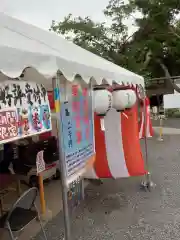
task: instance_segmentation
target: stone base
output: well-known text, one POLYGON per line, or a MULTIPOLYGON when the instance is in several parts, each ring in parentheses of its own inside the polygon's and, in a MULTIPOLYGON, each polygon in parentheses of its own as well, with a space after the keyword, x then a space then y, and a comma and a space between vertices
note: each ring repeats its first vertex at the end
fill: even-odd
POLYGON ((161 142, 164 141, 162 137, 159 137, 157 140, 161 142))
POLYGON ((40 215, 42 221, 45 222, 46 222, 52 219, 52 211, 48 209, 47 208, 45 213, 40 215))

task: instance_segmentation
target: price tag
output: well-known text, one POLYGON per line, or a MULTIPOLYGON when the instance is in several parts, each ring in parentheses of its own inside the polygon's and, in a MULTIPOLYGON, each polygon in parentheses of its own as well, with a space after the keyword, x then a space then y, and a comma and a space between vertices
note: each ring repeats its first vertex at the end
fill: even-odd
POLYGON ((36 162, 37 174, 43 173, 41 172, 45 171, 46 168, 43 156, 44 151, 40 151, 40 153, 39 151, 36 158, 36 162))

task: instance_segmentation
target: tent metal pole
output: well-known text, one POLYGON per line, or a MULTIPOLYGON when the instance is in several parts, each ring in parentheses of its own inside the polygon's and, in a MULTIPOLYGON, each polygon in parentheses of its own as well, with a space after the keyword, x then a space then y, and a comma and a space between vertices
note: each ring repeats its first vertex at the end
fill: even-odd
POLYGON ((65 236, 64 240, 71 240, 71 228, 69 211, 68 202, 68 189, 66 171, 65 158, 65 154, 63 150, 63 140, 61 136, 63 130, 62 128, 61 121, 60 106, 61 102, 60 95, 60 76, 61 76, 59 72, 58 71, 53 85, 55 98, 55 105, 57 118, 58 124, 58 140, 59 158, 61 170, 62 190, 63 209, 64 221, 64 236, 65 236), (58 95, 58 99, 57 97, 58 95))
MULTIPOLYGON (((149 170, 148 157, 148 151, 147 136, 147 116, 146 105, 145 101, 146 101, 144 97, 143 102, 143 107, 144 117, 145 133, 144 141, 145 151, 145 158, 146 166, 147 170, 149 170)), ((149 174, 146 174, 147 180, 148 183, 150 179, 149 178, 149 174)))
POLYGON ((148 172, 146 175, 146 179, 141 184, 142 187, 149 190, 150 191, 152 187, 155 187, 155 184, 152 182, 151 177, 151 173, 149 171, 148 151, 147 134, 147 117, 146 102, 145 103, 146 99, 146 97, 144 89, 142 93, 143 97, 143 109, 144 117, 145 133, 144 140, 145 154, 145 158, 146 168, 148 172))

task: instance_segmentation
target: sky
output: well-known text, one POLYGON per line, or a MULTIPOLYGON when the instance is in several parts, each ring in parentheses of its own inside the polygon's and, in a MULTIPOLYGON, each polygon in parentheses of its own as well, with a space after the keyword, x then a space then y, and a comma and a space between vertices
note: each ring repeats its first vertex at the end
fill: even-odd
MULTIPOLYGON (((107 20, 103 14, 103 10, 108 4, 110 0, 51 0, 0 0, 0 11, 24 21, 32 24, 44 29, 48 30, 51 24, 52 20, 60 21, 61 20, 70 13, 72 13, 74 17, 79 16, 83 17, 86 16, 90 16, 93 20, 97 21, 102 22, 107 20)), ((126 22, 129 27, 129 31, 131 32, 135 29, 132 26, 132 21, 130 20, 126 22)))
POLYGON ((89 0, 91 1, 83 0, 0 0, 0 12, 4 12, 11 16, 13 16, 24 21, 45 29, 49 29, 51 24, 52 20, 63 20, 64 16, 65 16, 71 13, 75 16, 89 16, 93 18, 93 20, 102 21, 106 20, 103 15, 102 11, 108 4, 109 0, 89 0))

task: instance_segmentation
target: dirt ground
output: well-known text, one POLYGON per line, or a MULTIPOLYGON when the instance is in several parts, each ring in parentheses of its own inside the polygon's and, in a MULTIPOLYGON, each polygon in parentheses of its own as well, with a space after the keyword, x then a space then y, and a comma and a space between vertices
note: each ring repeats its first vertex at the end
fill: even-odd
MULTIPOLYGON (((158 142, 156 136, 152 139, 148 140, 149 168, 152 174, 153 180, 156 183, 157 187, 150 192, 141 191, 139 186, 142 178, 134 178, 114 180, 106 180, 103 185, 97 186, 89 185, 86 191, 86 199, 72 216, 72 240, 131 240, 176 240, 180 239, 180 135, 166 135, 163 142, 158 142)), ((61 212, 46 225, 46 230, 48 235, 48 239, 54 240, 63 239, 63 217, 61 212)), ((39 240, 43 239, 40 232, 33 240, 39 240)), ((143 142, 142 143, 142 149, 144 149, 143 142)))

